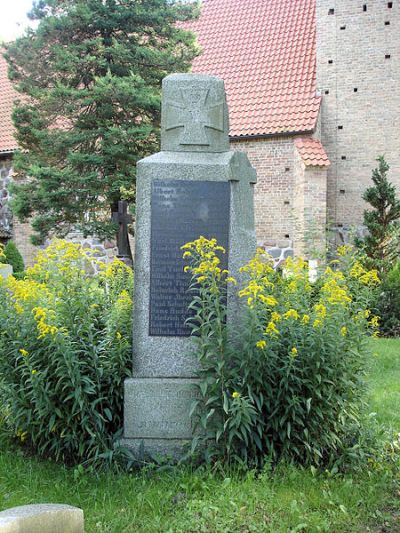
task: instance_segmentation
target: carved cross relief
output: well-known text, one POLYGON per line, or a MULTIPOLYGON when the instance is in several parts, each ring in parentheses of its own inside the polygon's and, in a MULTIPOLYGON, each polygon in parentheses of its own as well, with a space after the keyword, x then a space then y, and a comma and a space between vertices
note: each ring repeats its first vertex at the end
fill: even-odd
POLYGON ((224 132, 224 103, 221 101, 214 103, 209 103, 210 98, 209 89, 195 88, 191 88, 186 91, 180 90, 182 103, 173 102, 169 99, 166 103, 166 123, 165 127, 166 131, 178 128, 183 128, 179 141, 181 145, 210 145, 205 128, 209 128, 220 132, 224 132))

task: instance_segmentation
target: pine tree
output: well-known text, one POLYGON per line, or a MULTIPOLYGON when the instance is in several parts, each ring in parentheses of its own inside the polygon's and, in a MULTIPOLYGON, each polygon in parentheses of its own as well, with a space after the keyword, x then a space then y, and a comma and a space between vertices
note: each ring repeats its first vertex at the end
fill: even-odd
POLYGON ((400 201, 396 196, 396 188, 387 178, 389 167, 383 156, 379 156, 377 160, 379 164, 372 172, 372 180, 374 185, 365 190, 362 198, 371 205, 373 209, 364 211, 364 224, 367 230, 367 234, 363 240, 358 243, 363 249, 369 259, 372 266, 377 269, 382 274, 388 271, 398 259, 399 251, 400 207, 400 201))
POLYGON ((136 162, 158 148, 160 116, 160 91, 162 78, 172 72, 186 71, 197 52, 194 35, 184 30, 180 22, 191 18, 196 12, 195 4, 170 0, 38 0, 29 17, 40 21, 36 31, 31 30, 8 46, 5 56, 9 63, 9 74, 22 96, 13 114, 19 148, 13 163, 17 178, 13 188, 13 211, 22 221, 32 217, 32 226, 36 233, 33 240, 37 245, 50 235, 65 236, 73 227, 101 238, 115 236, 116 226, 111 222, 110 211, 116 210, 121 191, 134 189, 136 162))

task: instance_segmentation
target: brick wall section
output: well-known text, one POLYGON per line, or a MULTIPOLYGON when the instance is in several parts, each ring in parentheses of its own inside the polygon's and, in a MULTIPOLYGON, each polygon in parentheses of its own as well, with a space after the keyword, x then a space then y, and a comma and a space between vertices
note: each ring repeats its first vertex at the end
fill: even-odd
POLYGON ((294 137, 273 137, 263 139, 247 141, 231 141, 231 149, 245 151, 257 172, 257 183, 255 189, 255 218, 257 238, 257 242, 261 245, 265 243, 269 246, 293 246, 295 254, 309 256, 317 250, 325 250, 327 175, 326 168, 306 167, 302 161, 294 144, 294 137))
POLYGON ((30 241, 30 236, 32 235, 32 231, 31 227, 29 223, 21 223, 14 216, 13 223, 13 239, 18 249, 23 257, 26 268, 27 267, 32 265, 39 248, 32 245, 30 241))
POLYGON ((293 224, 292 207, 294 154, 293 137, 277 137, 256 140, 232 141, 231 149, 246 152, 251 163, 257 172, 257 183, 255 187, 255 214, 257 241, 260 245, 267 241, 293 239, 293 224))
POLYGON ((389 178, 394 182, 400 192, 400 27, 400 0, 392 0, 392 8, 388 8, 389 0, 317 0, 317 85, 323 96, 321 138, 331 163, 328 173, 328 216, 338 226, 350 227, 360 225, 365 204, 361 199, 362 192, 371 184, 371 171, 376 165, 376 156, 384 154, 391 167, 389 178), (329 14, 329 10, 334 10, 334 14, 329 14))
POLYGON ((293 207, 294 229, 294 252, 296 256, 302 256, 308 259, 318 258, 324 255, 326 248, 326 222, 327 200, 327 171, 326 167, 316 167, 306 166, 303 162, 297 150, 295 148, 294 161, 294 184, 293 207))

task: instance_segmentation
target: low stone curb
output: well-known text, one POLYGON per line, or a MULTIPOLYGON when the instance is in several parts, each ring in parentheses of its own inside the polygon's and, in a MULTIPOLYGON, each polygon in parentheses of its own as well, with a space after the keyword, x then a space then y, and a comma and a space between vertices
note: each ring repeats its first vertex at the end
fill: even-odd
POLYGON ((39 504, 16 507, 0 512, 0 533, 84 533, 84 515, 81 509, 67 505, 53 504, 39 504))

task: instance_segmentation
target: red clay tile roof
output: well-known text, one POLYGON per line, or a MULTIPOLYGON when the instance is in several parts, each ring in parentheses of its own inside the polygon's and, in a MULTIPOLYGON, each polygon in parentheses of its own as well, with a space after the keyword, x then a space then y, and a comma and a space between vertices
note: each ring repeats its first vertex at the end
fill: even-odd
POLYGON ((13 136, 14 129, 12 123, 11 116, 13 105, 13 101, 20 96, 13 88, 11 83, 8 79, 7 72, 7 65, 0 48, 0 154, 3 152, 13 151, 17 148, 17 144, 13 136))
POLYGON ((311 137, 305 138, 297 138, 295 141, 295 145, 303 161, 306 166, 316 166, 325 167, 330 165, 330 162, 326 153, 320 141, 311 137))
POLYGON ((193 61, 193 72, 217 75, 225 80, 230 114, 230 136, 241 136, 310 132, 314 129, 320 105, 320 97, 316 96, 316 0, 204 0, 199 19, 184 26, 197 34, 202 54, 193 61))

